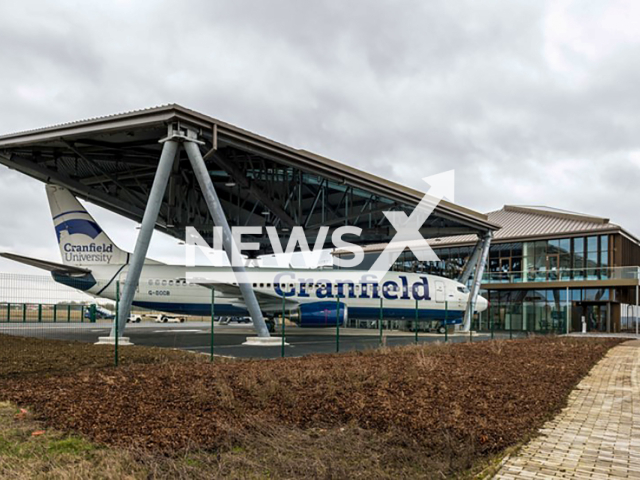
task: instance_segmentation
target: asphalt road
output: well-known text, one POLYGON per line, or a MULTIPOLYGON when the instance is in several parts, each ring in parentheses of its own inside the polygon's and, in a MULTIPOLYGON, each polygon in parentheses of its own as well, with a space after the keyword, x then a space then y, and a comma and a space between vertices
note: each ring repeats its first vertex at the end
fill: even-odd
MULTIPOLYGON (((140 324, 128 325, 125 334, 136 345, 140 345, 182 349, 205 353, 211 353, 211 325, 207 322, 188 322, 181 324, 161 324, 144 322, 140 324)), ((72 340, 95 343, 100 336, 108 336, 110 329, 110 323, 100 322, 95 324, 63 323, 30 323, 0 324, 0 333, 63 340, 72 340)), ((277 358, 281 356, 281 346, 260 347, 243 345, 247 337, 256 335, 250 326, 237 324, 225 325, 215 324, 214 329, 214 355, 248 358, 277 358)), ((285 348, 285 356, 290 357, 336 352, 336 329, 303 329, 287 326, 285 338, 288 344, 285 348)), ((379 331, 373 330, 340 328, 339 352, 377 348, 381 345, 379 331)), ((384 331, 383 343, 391 347, 416 343, 414 333, 390 331, 384 331)), ((449 342, 485 341, 491 338, 491 334, 456 334, 447 336, 449 342)), ((418 339, 419 343, 445 341, 445 335, 420 333, 418 339)), ((280 337, 279 333, 273 335, 280 337)))

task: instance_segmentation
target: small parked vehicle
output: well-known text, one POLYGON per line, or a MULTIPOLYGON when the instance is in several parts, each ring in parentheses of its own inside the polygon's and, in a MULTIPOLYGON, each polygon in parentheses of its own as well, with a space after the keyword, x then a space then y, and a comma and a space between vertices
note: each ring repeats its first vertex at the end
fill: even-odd
MULTIPOLYGON (((95 319, 115 319, 115 314, 103 307, 96 306, 95 311, 95 319)), ((85 318, 90 319, 91 317, 91 308, 86 308, 84 314, 85 318)))
POLYGON ((155 316, 155 322, 158 323, 184 323, 186 318, 177 316, 172 316, 165 314, 158 314, 156 315, 155 316))

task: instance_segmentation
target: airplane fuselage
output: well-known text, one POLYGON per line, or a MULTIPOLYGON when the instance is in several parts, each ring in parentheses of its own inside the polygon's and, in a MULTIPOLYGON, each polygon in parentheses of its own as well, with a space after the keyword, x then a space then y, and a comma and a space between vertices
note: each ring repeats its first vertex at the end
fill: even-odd
MULTIPOLYGON (((348 317, 353 319, 374 320, 380 318, 381 310, 385 319, 414 319, 418 310, 418 317, 455 322, 463 316, 469 295, 465 286, 453 280, 426 274, 388 272, 382 282, 363 282, 339 281, 340 270, 286 270, 254 269, 263 273, 273 272, 274 281, 251 284, 257 295, 262 293, 275 297, 274 306, 267 308, 265 314, 281 312, 277 297, 300 305, 333 302, 345 304, 348 308, 348 317)), ((171 313, 189 315, 210 315, 212 296, 215 300, 215 316, 236 316, 247 315, 247 310, 238 299, 216 289, 215 284, 211 285, 216 291, 213 295, 211 288, 186 281, 187 271, 186 267, 163 265, 144 265, 133 302, 134 306, 171 313)), ((91 277, 81 285, 76 278, 69 283, 63 278, 54 277, 58 281, 82 290, 94 296, 116 300, 116 284, 121 290, 126 278, 127 266, 107 265, 92 268, 91 277)), ((209 275, 216 272, 216 268, 204 267, 188 268, 189 276, 197 276, 200 271, 209 275)), ((217 268, 221 274, 230 272, 228 268, 217 268)), ((485 305, 477 305, 481 311, 485 305)))

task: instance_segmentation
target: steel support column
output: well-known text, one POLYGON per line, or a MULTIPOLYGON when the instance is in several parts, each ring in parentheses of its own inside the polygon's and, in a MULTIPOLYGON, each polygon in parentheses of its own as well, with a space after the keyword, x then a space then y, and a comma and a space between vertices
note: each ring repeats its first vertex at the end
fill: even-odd
POLYGON ((480 289, 483 275, 488 256, 490 246, 492 237, 492 232, 487 232, 482 239, 482 249, 476 266, 474 278, 469 297, 465 313, 465 317, 462 330, 466 332, 470 330, 474 308, 480 289))
POLYGON ((464 267, 463 271, 460 276, 458 280, 461 284, 467 285, 474 267, 478 265, 477 264, 478 258, 481 251, 481 246, 484 242, 484 238, 480 238, 474 247, 474 248, 464 267))
MULTIPOLYGON (((173 140, 168 140, 164 142, 160 158, 141 224, 135 247, 127 273, 119 304, 118 315, 118 333, 121 337, 126 326, 135 293, 146 257, 166 188, 179 144, 173 140)), ((114 337, 116 333, 115 321, 109 337, 114 337)))
POLYGON ((223 245, 231 264, 244 300, 258 335, 263 338, 271 338, 263 317, 260 307, 243 265, 233 266, 233 258, 241 258, 237 246, 233 240, 232 233, 212 181, 197 143, 188 140, 184 142, 184 146, 199 184, 215 225, 222 227, 223 245))

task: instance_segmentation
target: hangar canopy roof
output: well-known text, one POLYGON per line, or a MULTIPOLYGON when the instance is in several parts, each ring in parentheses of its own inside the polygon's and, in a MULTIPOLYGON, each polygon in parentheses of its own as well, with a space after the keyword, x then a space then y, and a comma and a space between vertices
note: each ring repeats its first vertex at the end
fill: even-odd
MULTIPOLYGON (((359 226, 364 230, 359 239, 347 238, 355 243, 388 242, 396 232, 381 212, 389 210, 402 210, 409 214, 422 198, 424 193, 306 151, 286 146, 203 114, 174 104, 63 124, 40 129, 0 136, 0 163, 42 181, 65 186, 77 196, 136 221, 141 221, 161 150, 160 139, 166 137, 169 124, 197 131, 204 144, 201 148, 230 225, 257 226, 277 226, 284 243, 292 226, 303 225, 309 242, 314 242, 319 228, 324 225, 334 228, 345 225, 359 226)), ((156 228, 183 240, 185 227, 194 226, 210 241, 213 224, 184 151, 176 158, 156 228)), ((443 200, 422 227, 422 234, 427 238, 466 234, 473 236, 499 228, 484 215, 443 200)), ((258 234, 253 240, 261 243, 261 253, 271 253, 266 234, 258 234)))

